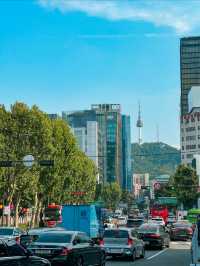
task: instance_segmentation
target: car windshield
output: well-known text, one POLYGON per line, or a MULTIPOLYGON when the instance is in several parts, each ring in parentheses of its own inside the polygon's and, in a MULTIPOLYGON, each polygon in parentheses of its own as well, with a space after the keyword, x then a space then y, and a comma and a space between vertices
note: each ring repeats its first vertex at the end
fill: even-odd
POLYGON ((13 229, 9 228, 0 228, 0 235, 13 235, 13 229))
POLYGON ((104 234, 104 237, 107 238, 128 238, 128 231, 124 230, 106 230, 104 234))
POLYGON ((72 234, 60 234, 58 233, 54 234, 48 233, 44 233, 46 234, 41 234, 37 240, 37 242, 44 243, 70 243, 72 238, 72 234))

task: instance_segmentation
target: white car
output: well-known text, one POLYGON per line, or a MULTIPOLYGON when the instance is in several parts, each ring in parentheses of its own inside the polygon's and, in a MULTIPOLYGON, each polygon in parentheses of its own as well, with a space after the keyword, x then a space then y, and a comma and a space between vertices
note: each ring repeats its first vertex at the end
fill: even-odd
POLYGON ((163 218, 161 217, 153 217, 150 222, 153 223, 160 225, 165 226, 165 222, 163 218))
POLYGON ((126 225, 127 221, 127 217, 125 216, 120 216, 117 218, 118 224, 119 225, 126 225))

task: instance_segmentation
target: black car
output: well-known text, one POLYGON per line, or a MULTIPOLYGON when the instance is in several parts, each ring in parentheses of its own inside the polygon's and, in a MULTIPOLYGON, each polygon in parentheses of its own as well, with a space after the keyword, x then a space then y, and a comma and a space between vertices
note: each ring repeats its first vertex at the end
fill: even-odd
POLYGON ((155 224, 144 224, 139 227, 138 232, 140 236, 140 237, 144 242, 146 247, 154 247, 162 249, 164 247, 169 247, 170 243, 170 239, 169 235, 165 230, 163 226, 155 224))
POLYGON ((20 236, 20 243, 23 247, 27 248, 27 246, 29 246, 32 242, 36 241, 39 237, 39 235, 45 232, 52 231, 64 230, 66 229, 59 227, 55 227, 57 228, 36 228, 28 230, 27 233, 20 236))
POLYGON ((92 265, 105 266, 105 252, 101 248, 101 247, 94 244, 85 233, 76 231, 48 231, 50 232, 45 232, 39 235, 39 238, 27 248, 35 255, 40 256, 49 260, 53 265, 78 266, 85 266, 92 265))
POLYGON ((13 240, 6 240, 0 239, 0 265, 3 266, 27 266, 31 265, 44 266, 49 266, 51 265, 49 261, 45 259, 39 258, 41 257, 32 256, 32 254, 17 243, 13 240))

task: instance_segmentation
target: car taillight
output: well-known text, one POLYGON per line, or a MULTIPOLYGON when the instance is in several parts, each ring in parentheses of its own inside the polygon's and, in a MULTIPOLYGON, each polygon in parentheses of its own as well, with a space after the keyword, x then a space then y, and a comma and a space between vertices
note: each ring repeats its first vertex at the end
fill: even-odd
POLYGON ((18 235, 15 239, 16 242, 19 243, 20 243, 20 237, 18 235))
POLYGON ((188 228, 188 232, 189 234, 193 234, 193 230, 190 228, 188 228))
POLYGON ((99 245, 102 246, 104 245, 104 240, 102 239, 99 240, 99 245))
POLYGON ((60 255, 67 256, 70 252, 71 250, 65 247, 62 249, 62 251, 60 255))
POLYGON ((158 234, 150 234, 149 237, 156 238, 160 238, 160 235, 158 234))
POLYGON ((132 246, 134 242, 133 241, 133 240, 129 238, 128 241, 128 246, 132 246))

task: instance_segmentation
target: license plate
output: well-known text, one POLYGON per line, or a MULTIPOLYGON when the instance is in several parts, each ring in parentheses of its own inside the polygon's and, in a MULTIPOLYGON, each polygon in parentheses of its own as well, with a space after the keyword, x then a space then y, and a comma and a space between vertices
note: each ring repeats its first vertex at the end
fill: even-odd
POLYGON ((38 254, 51 254, 51 250, 45 249, 38 249, 40 250, 35 250, 35 253, 38 254))
POLYGON ((120 249, 110 249, 110 253, 121 253, 123 251, 120 249))

